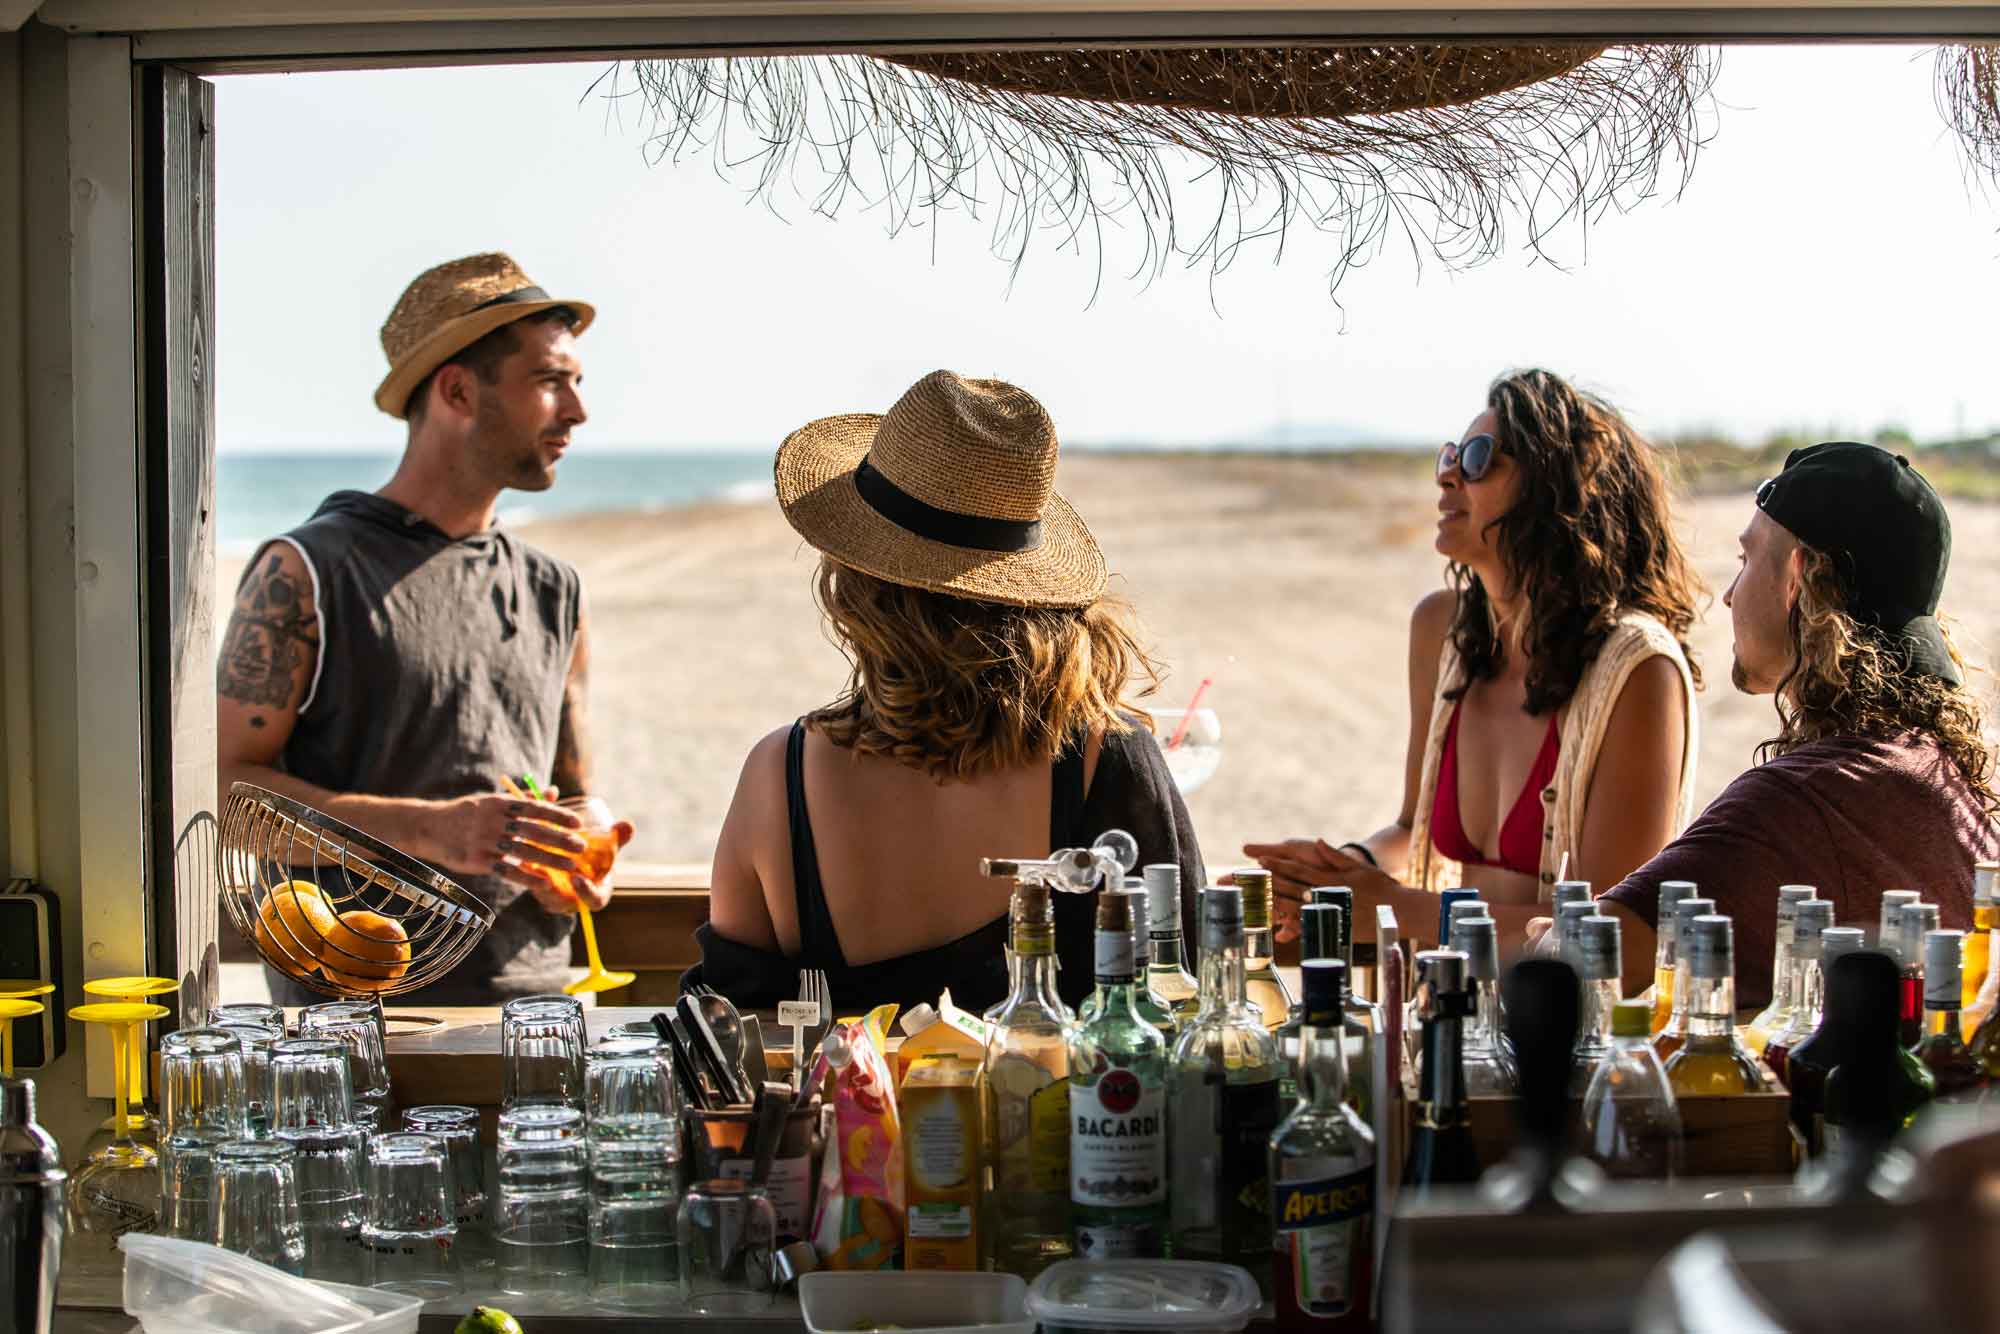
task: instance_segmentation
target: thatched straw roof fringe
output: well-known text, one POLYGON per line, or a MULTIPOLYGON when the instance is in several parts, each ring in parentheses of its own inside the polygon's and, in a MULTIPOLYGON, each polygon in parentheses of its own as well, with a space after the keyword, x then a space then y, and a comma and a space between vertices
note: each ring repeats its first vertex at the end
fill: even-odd
POLYGON ((1941 47, 1937 55, 1936 82, 1939 107, 1946 120, 1957 133, 1969 170, 2000 181, 2000 44, 1941 47))
POLYGON ((1713 127, 1710 92, 1719 55, 1708 47, 1480 46, 1417 45, 1360 47, 989 52, 964 54, 664 60, 622 65, 609 76, 611 94, 637 96, 651 118, 649 146, 657 161, 707 151, 721 172, 755 171, 754 192, 774 206, 782 186, 830 217, 846 205, 878 209, 893 234, 946 209, 992 209, 994 249, 1018 267, 1035 232, 1052 230, 1063 245, 1100 244, 1108 225, 1137 235, 1143 248, 1134 276, 1156 274, 1172 259, 1222 272, 1245 244, 1303 221, 1336 240, 1329 290, 1399 230, 1417 252, 1459 269, 1501 254, 1516 217, 1537 254, 1553 231, 1682 187, 1713 127), (1192 185, 1203 211, 1193 227, 1182 224, 1192 185))

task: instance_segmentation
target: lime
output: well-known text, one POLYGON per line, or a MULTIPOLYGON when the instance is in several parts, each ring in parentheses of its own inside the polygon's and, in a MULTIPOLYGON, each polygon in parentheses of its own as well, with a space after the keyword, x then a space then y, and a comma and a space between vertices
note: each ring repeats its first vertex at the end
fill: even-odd
POLYGON ((512 1315, 502 1310, 482 1305, 476 1307, 460 1321, 454 1330, 454 1334, 524 1334, 521 1325, 512 1315))

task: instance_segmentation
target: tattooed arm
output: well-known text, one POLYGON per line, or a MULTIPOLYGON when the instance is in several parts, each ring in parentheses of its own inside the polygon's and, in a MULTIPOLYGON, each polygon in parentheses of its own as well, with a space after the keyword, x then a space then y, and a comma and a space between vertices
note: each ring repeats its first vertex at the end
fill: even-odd
POLYGON ((550 804, 525 801, 497 792, 447 800, 400 798, 331 791, 285 773, 278 765, 319 661, 320 642, 311 578, 296 547, 277 541, 261 549, 248 567, 237 594, 218 664, 218 780, 224 794, 234 782, 248 782, 309 804, 451 873, 497 875, 544 893, 549 881, 529 867, 542 864, 568 870, 584 843, 570 831, 581 823, 574 815, 550 804))

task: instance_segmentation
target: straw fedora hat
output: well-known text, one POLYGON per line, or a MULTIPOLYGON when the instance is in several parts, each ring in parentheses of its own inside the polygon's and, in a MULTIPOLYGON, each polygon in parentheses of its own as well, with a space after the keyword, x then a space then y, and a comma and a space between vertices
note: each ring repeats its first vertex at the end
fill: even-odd
POLYGON ((594 306, 575 299, 552 299, 505 253, 485 253, 447 262, 424 272, 407 287, 381 329, 381 342, 391 368, 374 395, 377 406, 390 416, 403 420, 411 394, 424 379, 456 354, 500 326, 561 305, 576 311, 577 321, 571 332, 579 335, 594 321, 594 306))
POLYGON ((1035 397, 1012 384, 936 371, 910 388, 886 415, 852 414, 816 420, 792 433, 780 446, 775 461, 776 492, 786 518, 806 541, 840 563, 892 582, 972 599, 1029 607, 1084 607, 1099 599, 1107 582, 1104 557, 1083 521, 1053 487, 1059 448, 1053 421, 1035 397))

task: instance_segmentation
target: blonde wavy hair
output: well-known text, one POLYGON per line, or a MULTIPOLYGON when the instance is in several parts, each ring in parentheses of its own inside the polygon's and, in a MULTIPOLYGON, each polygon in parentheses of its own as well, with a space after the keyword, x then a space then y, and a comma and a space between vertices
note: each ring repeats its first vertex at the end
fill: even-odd
MULTIPOLYGON (((1833 557, 1800 542, 1801 584, 1789 619, 1794 661, 1775 692, 1781 732, 1760 745, 1759 761, 1784 754, 1806 743, 1836 736, 1888 737, 1911 730, 1935 736, 1989 816, 2000 809, 2000 799, 1992 787, 1993 763, 1984 739, 1982 706, 1968 690, 1932 676, 1909 672, 1881 635, 1858 622, 1847 612, 1847 597, 1833 557)), ((1955 663, 1965 665, 1947 630, 1944 637, 1955 663)))
POLYGON ((1052 763, 1068 741, 1081 741, 1096 729, 1119 734, 1132 726, 1120 711, 1151 720, 1128 701, 1128 688, 1140 681, 1137 698, 1155 693, 1160 669, 1139 640, 1136 614, 1127 602, 1107 596, 1082 609, 1027 608, 965 599, 892 583, 821 556, 814 593, 834 641, 851 665, 850 679, 840 698, 808 715, 807 722, 835 744, 862 754, 886 757, 939 779, 964 779, 1033 763, 1052 763))

